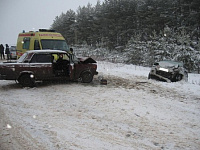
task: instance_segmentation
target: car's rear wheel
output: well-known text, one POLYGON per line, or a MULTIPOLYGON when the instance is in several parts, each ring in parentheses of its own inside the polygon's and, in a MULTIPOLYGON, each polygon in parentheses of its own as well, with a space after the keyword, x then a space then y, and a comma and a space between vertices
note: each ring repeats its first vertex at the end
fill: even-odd
POLYGON ((84 83, 88 83, 92 82, 93 78, 93 74, 91 72, 87 71, 88 72, 83 72, 81 75, 81 81, 84 83))
POLYGON ((34 87, 35 83, 35 82, 34 78, 31 78, 31 74, 25 74, 21 76, 18 81, 19 81, 20 84, 24 87, 34 87))

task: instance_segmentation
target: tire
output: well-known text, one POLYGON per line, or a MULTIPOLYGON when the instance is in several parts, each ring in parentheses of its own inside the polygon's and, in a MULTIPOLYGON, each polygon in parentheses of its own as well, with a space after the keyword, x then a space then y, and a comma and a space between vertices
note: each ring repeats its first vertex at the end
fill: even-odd
POLYGON ((84 83, 88 83, 92 82, 93 78, 93 74, 91 72, 87 71, 88 72, 83 72, 81 75, 81 81, 84 83))
POLYGON ((174 79, 173 81, 175 82, 180 81, 182 80, 183 76, 181 74, 177 74, 174 79))
POLYGON ((34 87, 35 83, 34 77, 33 79, 32 77, 31 79, 30 74, 25 74, 21 76, 18 81, 19 81, 20 84, 24 87, 34 87))

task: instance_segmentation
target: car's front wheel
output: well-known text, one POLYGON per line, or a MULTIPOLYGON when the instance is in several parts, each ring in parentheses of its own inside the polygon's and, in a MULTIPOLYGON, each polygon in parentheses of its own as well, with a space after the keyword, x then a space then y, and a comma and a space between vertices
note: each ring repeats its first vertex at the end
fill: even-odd
POLYGON ((172 81, 173 82, 181 81, 183 77, 183 75, 179 74, 177 74, 172 81))
POLYGON ((18 81, 19 81, 20 84, 24 87, 34 87, 35 83, 35 81, 33 77, 31 77, 31 74, 25 74, 21 76, 18 81))
POLYGON ((88 83, 92 82, 93 78, 93 74, 91 72, 87 71, 85 73, 84 71, 81 75, 81 81, 84 83, 88 83))

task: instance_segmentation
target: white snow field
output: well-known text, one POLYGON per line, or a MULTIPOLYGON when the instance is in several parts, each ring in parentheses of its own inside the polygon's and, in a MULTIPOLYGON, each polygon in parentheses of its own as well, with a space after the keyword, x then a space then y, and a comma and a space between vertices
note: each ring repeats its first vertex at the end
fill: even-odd
POLYGON ((36 88, 23 88, 14 81, 10 81, 0 80, 0 150, 97 150, 165 150, 169 149, 182 150, 196 150, 200 149, 200 75, 196 74, 189 74, 189 82, 184 81, 172 83, 161 82, 147 79, 150 68, 141 67, 132 65, 116 64, 105 62, 98 62, 98 69, 99 75, 95 77, 93 83, 88 84, 68 82, 60 83, 40 83, 36 88), (98 76, 107 79, 108 85, 99 85, 98 76))

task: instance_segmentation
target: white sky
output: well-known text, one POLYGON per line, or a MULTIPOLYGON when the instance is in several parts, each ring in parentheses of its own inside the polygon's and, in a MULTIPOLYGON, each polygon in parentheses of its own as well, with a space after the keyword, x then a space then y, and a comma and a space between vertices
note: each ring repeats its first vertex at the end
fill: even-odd
POLYGON ((92 4, 92 6, 96 6, 97 0, 0 0, 0 44, 9 44, 9 46, 14 45, 16 45, 17 41, 18 34, 24 30, 27 31, 36 31, 41 28, 45 28, 46 29, 50 28, 51 25, 56 16, 59 16, 62 12, 65 13, 70 9, 74 10, 75 11, 77 10, 79 6, 87 6, 88 3, 92 4))

